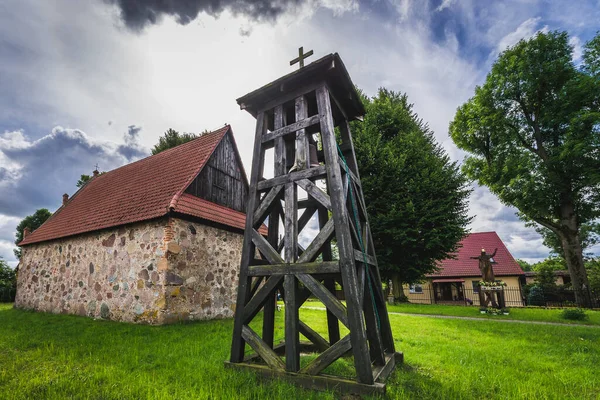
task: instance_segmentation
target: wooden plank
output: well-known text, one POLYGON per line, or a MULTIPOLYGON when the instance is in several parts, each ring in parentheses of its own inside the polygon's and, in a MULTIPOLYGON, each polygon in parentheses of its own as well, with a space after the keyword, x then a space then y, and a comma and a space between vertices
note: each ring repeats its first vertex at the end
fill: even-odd
MULTIPOLYGON (((364 262, 363 254, 361 250, 355 249, 354 250, 354 254, 355 260, 360 262, 364 262)), ((368 264, 376 267, 377 266, 377 262, 375 258, 370 255, 365 253, 366 260, 368 264)))
MULTIPOLYGON (((274 150, 274 163, 275 161, 274 170, 274 176, 280 176, 286 174, 287 161, 286 146, 284 138, 281 136, 275 139, 274 150)), ((274 127, 276 131, 282 129, 284 125, 284 113, 283 106, 280 104, 274 108, 274 127)), ((264 143, 264 138, 269 134, 263 135, 263 141, 264 143)))
POLYGON ((285 371, 285 366, 283 362, 271 348, 251 329, 247 325, 243 325, 242 332, 242 337, 267 364, 272 369, 281 371, 285 371))
POLYGON ((311 181, 307 179, 303 179, 296 182, 302 188, 314 199, 329 210, 331 210, 331 203, 330 196, 325 193, 311 181))
POLYGON ((317 258, 324 246, 328 245, 334 233, 334 220, 329 220, 325 225, 319 232, 303 253, 298 259, 298 262, 301 263, 310 262, 317 258))
POLYGON ((385 357, 386 360, 385 365, 375 367, 373 371, 374 381, 379 382, 385 382, 394 370, 396 365, 403 363, 403 353, 387 353, 385 357))
POLYGON ((355 176, 356 180, 360 185, 360 178, 358 166, 354 149, 352 136, 349 123, 347 119, 341 121, 339 128, 341 139, 342 137, 342 143, 341 147, 342 151, 346 148, 348 149, 348 155, 345 155, 346 162, 350 168, 350 170, 355 176))
POLYGON ((302 199, 298 201, 298 209, 304 209, 312 207, 318 207, 319 205, 319 203, 313 199, 312 198, 308 198, 306 199, 302 199))
POLYGON ((262 140, 263 143, 269 142, 276 139, 281 138, 286 135, 292 134, 301 129, 304 129, 318 123, 320 119, 318 115, 315 116, 304 118, 299 121, 276 130, 267 134, 263 135, 262 140))
POLYGON ((286 348, 285 352, 286 356, 286 370, 292 372, 297 372, 300 368, 299 335, 299 313, 297 303, 297 281, 295 275, 285 275, 284 279, 285 299, 284 297, 285 309, 285 338, 286 348))
POLYGON ((353 170, 348 169, 348 171, 346 171, 345 165, 344 165, 342 160, 339 156, 338 158, 338 163, 339 165, 343 170, 345 172, 348 172, 352 180, 356 185, 361 186, 360 180, 358 178, 352 171, 353 170))
POLYGON ((327 349, 299 372, 311 375, 316 375, 333 363, 333 362, 341 357, 351 349, 351 344, 350 335, 348 335, 327 349))
POLYGON ((249 263, 253 258, 255 251, 255 247, 253 243, 251 231, 254 231, 253 226, 252 216, 258 202, 258 195, 256 187, 259 177, 262 173, 264 162, 262 156, 261 136, 266 131, 265 116, 262 112, 257 115, 257 121, 255 134, 253 158, 252 163, 246 222, 242 250, 239 281, 233 332, 230 359, 232 363, 240 362, 243 360, 245 343, 242 335, 244 306, 248 302, 250 295, 250 278, 247 273, 249 263))
POLYGON ((282 280, 282 276, 270 276, 265 283, 256 293, 245 306, 243 319, 245 324, 249 323, 260 310, 267 300, 270 295, 274 295, 275 290, 282 280))
POLYGON ((346 326, 348 326, 348 318, 346 308, 331 292, 311 275, 303 274, 298 274, 297 277, 318 299, 322 301, 325 306, 346 326))
POLYGON ((280 379, 307 389, 323 391, 333 391, 340 394, 355 394, 361 396, 371 396, 375 395, 384 396, 386 392, 386 385, 375 381, 372 385, 362 384, 352 380, 324 374, 318 375, 310 375, 295 373, 277 371, 263 365, 246 363, 240 364, 225 362, 225 367, 243 371, 251 371, 256 373, 271 380, 274 378, 280 379))
POLYGON ((268 265, 261 265, 249 266, 249 270, 248 272, 249 276, 259 276, 282 275, 303 273, 308 274, 322 274, 339 273, 339 261, 329 261, 327 262, 295 263, 272 264, 268 265))
MULTIPOLYGON (((294 166, 291 169, 297 171, 307 169, 309 156, 308 155, 309 148, 308 143, 308 139, 306 135, 305 129, 298 129, 296 133, 295 149, 296 149, 294 166)), ((295 111, 296 121, 299 121, 308 117, 307 116, 308 108, 306 98, 305 96, 300 96, 295 99, 295 111)))
MULTIPOLYGON (((335 316, 331 311, 327 310, 327 314, 328 336, 330 345, 332 345, 340 340, 339 322, 335 316)), ((328 210, 324 207, 320 206, 318 209, 319 228, 322 229, 329 220, 328 210)), ((323 261, 325 262, 332 261, 331 241, 322 249, 323 261)), ((326 279, 324 285, 335 297, 336 289, 335 279, 326 279)))
POLYGON ((271 188, 271 190, 265 195, 260 204, 254 213, 253 219, 254 223, 254 229, 258 228, 264 221, 268 213, 272 211, 279 201, 281 192, 284 186, 283 185, 279 185, 271 188))
POLYGON ((343 182, 339 166, 339 161, 328 89, 323 85, 316 90, 317 103, 319 114, 321 118, 321 133, 330 194, 335 225, 336 237, 340 255, 340 266, 347 307, 349 327, 356 371, 359 382, 366 384, 373 384, 372 370, 363 317, 359 299, 359 292, 354 260, 354 251, 349 229, 343 182))
MULTIPOLYGON (((292 372, 296 372, 300 369, 299 350, 299 332, 298 327, 299 321, 297 299, 297 281, 294 275, 285 275, 284 279, 285 325, 286 357, 286 370, 292 372)), ((291 264, 295 262, 297 257, 297 236, 298 232, 297 227, 297 188, 295 183, 287 183, 285 189, 285 212, 284 227, 285 235, 284 256, 286 264, 291 264)))
MULTIPOLYGON (((286 263, 294 263, 297 258, 298 228, 297 223, 297 209, 296 205, 297 197, 297 186, 293 183, 287 183, 285 189, 285 204, 284 208, 285 212, 284 225, 284 230, 285 234, 284 241, 284 254, 286 263)), ((283 262, 279 262, 276 264, 280 264, 283 262)))
POLYGON ((276 251, 269 243, 266 239, 255 230, 251 229, 252 242, 253 242, 263 256, 272 264, 282 264, 283 260, 280 255, 276 251))
POLYGON ((322 352, 327 350, 330 346, 328 342, 324 338, 302 321, 299 321, 299 332, 316 345, 318 351, 322 352))
POLYGON ((320 179, 326 177, 326 167, 322 165, 307 169, 300 171, 295 171, 285 175, 275 177, 267 180, 263 180, 257 183, 257 187, 258 191, 264 191, 274 186, 279 185, 295 182, 302 179, 320 179))
POLYGON ((381 320, 380 322, 375 298, 374 289, 371 284, 372 280, 369 279, 370 275, 367 266, 365 266, 367 277, 364 281, 364 286, 366 287, 363 300, 365 321, 367 328, 366 332, 368 341, 371 360, 375 365, 385 365, 385 360, 384 349, 380 329, 381 320))
POLYGON ((250 296, 250 297, 254 296, 254 295, 260 286, 264 278, 265 277, 257 277, 255 280, 254 278, 251 285, 250 296))
POLYGON ((265 112, 277 106, 277 105, 286 103, 295 99, 300 96, 305 95, 315 90, 319 86, 322 84, 315 82, 293 89, 295 90, 288 91, 284 89, 285 91, 282 95, 274 98, 269 101, 261 106, 258 113, 265 112))

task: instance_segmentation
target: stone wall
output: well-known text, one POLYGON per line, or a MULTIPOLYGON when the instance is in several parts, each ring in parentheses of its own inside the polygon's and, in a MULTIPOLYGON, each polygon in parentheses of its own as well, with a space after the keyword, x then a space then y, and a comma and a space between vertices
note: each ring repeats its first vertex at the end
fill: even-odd
POLYGON ((159 324, 179 320, 233 317, 241 250, 242 235, 203 225, 172 218, 165 218, 47 242, 24 246, 18 277, 16 307, 56 313, 68 313, 120 321, 159 324))
POLYGON ((191 320, 233 317, 235 309, 243 235, 208 226, 179 219, 170 219, 168 229, 173 235, 172 245, 167 254, 169 265, 166 278, 167 284, 165 292, 168 312, 165 317, 165 322, 180 319, 191 320))

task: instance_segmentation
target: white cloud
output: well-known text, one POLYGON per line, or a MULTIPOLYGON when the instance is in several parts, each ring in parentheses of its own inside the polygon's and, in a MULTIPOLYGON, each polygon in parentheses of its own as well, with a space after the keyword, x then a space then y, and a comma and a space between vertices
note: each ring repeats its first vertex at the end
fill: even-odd
POLYGON ((436 9, 437 12, 441 11, 452 6, 455 2, 455 0, 443 0, 442 2, 436 9))
POLYGON ((569 40, 569 46, 570 44, 573 48, 573 61, 577 63, 578 62, 580 61, 582 56, 583 56, 583 47, 580 38, 576 36, 571 36, 569 40))
MULTIPOLYGON (((545 5, 535 2, 510 4, 489 3, 476 14, 477 2, 443 1, 438 8, 446 13, 434 13, 428 2, 401 0, 362 2, 355 0, 313 0, 303 3, 291 14, 282 16, 276 23, 260 24, 247 18, 224 12, 217 20, 204 14, 184 27, 168 17, 139 35, 117 27, 114 9, 100 1, 53 3, 26 1, 14 3, 0 18, 0 36, 6 45, 0 46, 0 131, 8 131, 0 136, 0 163, 7 177, 0 195, 0 214, 23 217, 41 204, 58 206, 62 192, 71 191, 79 174, 89 172, 97 161, 103 170, 128 162, 135 147, 118 148, 130 124, 135 123, 145 128, 136 135, 135 143, 146 148, 152 146, 167 128, 193 133, 231 123, 245 164, 250 165, 254 119, 236 105, 235 99, 291 71, 288 61, 295 57, 299 46, 316 51, 309 62, 331 52, 340 52, 355 83, 372 96, 380 85, 407 93, 417 112, 431 127, 452 158, 458 161, 463 155, 448 138, 448 125, 457 107, 471 96, 475 85, 482 82, 492 59, 482 62, 469 54, 469 46, 481 46, 484 56, 534 34, 548 18, 541 19, 545 5), (442 16, 450 12, 460 22, 463 33, 444 27, 446 39, 433 39, 431 22, 435 15, 442 16), (16 188, 32 174, 42 174, 53 188, 44 193, 16 188), (380 6, 397 15, 381 15, 371 9, 380 6), (18 203, 14 201, 15 191, 23 198, 38 200, 18 203), (77 129, 62 128, 48 135, 50 128, 58 125, 77 129), (70 160, 70 168, 62 164, 61 158, 70 160), (69 144, 64 148, 56 147, 61 140, 69 144), (240 27, 252 34, 240 35, 240 27)), ((521 248, 512 233, 540 250, 538 238, 490 194, 476 191, 471 202, 471 212, 478 215, 472 229, 497 230, 517 258, 521 248)), ((575 22, 576 6, 562 12, 558 6, 552 17, 575 22)), ((593 26, 595 14, 587 7, 579 20, 593 26)))
POLYGON ((547 25, 546 25, 540 29, 537 28, 541 20, 541 17, 533 17, 535 18, 530 18, 521 23, 516 29, 503 37, 498 43, 494 56, 495 57, 507 48, 512 46, 519 42, 522 39, 527 39, 533 36, 538 32, 547 32, 549 29, 547 25))

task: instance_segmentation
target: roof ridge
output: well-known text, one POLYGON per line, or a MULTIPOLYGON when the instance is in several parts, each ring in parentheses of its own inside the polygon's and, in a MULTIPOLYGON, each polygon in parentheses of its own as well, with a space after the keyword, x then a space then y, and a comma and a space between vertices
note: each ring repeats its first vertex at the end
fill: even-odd
MULTIPOLYGON (((226 133, 230 131, 231 126, 227 124, 223 127, 218 130, 210 132, 212 134, 220 131, 221 129, 220 138, 215 143, 212 149, 208 155, 204 163, 199 166, 182 187, 173 197, 170 202, 166 210, 175 209, 180 198, 183 193, 186 189, 196 177, 200 173, 214 153, 216 149, 221 142, 226 133)), ((205 136, 203 135, 198 137, 205 136)))

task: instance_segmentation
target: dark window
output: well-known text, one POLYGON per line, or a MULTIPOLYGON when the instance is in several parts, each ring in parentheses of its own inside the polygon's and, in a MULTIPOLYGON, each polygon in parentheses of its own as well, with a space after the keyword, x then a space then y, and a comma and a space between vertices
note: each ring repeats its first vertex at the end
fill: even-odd
POLYGON ((473 291, 475 293, 479 293, 479 281, 472 281, 473 291))
POLYGON ((413 284, 409 286, 409 293, 423 293, 422 285, 418 284, 413 284))

